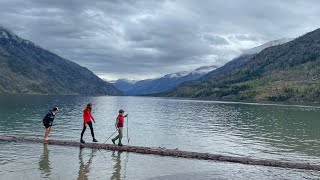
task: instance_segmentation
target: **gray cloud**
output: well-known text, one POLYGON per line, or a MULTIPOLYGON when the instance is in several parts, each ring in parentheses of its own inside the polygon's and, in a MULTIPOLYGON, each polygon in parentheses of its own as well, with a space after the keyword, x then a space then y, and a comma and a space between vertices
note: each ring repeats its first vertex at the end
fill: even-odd
POLYGON ((109 79, 122 78, 148 78, 174 72, 193 69, 205 65, 221 65, 241 53, 242 49, 250 48, 271 40, 287 37, 296 37, 319 27, 318 19, 320 12, 319 1, 313 0, 308 1, 292 0, 273 1, 231 0, 215 1, 205 0, 201 1, 181 0, 129 0, 125 1, 85 0, 1 0, 0 5, 0 24, 22 37, 28 39, 45 48, 88 68, 98 75, 109 79))
POLYGON ((206 34, 206 35, 203 36, 203 38, 213 45, 225 45, 229 44, 227 40, 224 38, 219 36, 206 34))

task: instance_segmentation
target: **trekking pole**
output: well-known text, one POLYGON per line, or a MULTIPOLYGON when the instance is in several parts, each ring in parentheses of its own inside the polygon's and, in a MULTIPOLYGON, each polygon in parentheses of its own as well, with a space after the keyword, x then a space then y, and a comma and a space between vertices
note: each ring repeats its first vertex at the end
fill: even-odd
POLYGON ((108 137, 108 138, 105 142, 101 143, 104 144, 116 133, 117 129, 108 137))
POLYGON ((128 119, 129 119, 127 115, 127 140, 129 145, 130 138, 129 137, 129 133, 128 129, 129 123, 128 119))

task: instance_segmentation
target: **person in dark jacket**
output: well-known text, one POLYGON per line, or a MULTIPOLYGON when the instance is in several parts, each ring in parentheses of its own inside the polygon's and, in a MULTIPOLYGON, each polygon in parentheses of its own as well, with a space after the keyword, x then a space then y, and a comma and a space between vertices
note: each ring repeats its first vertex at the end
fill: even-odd
POLYGON ((46 128, 45 133, 44 140, 48 140, 48 137, 52 129, 52 126, 55 116, 56 113, 60 111, 59 110, 58 107, 55 107, 51 110, 49 110, 45 117, 43 119, 43 124, 45 127, 46 128))

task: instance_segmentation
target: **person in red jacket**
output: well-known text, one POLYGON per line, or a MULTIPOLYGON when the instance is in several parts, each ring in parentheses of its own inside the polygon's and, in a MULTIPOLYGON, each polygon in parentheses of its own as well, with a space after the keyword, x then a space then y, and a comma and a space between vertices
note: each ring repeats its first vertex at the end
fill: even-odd
POLYGON ((124 110, 120 109, 119 111, 119 115, 117 116, 115 126, 118 131, 118 135, 114 138, 112 140, 113 144, 117 144, 114 142, 119 139, 118 144, 119 146, 123 146, 121 141, 123 136, 123 135, 122 131, 123 133, 124 121, 124 117, 127 117, 128 115, 129 114, 124 115, 124 110))
POLYGON ((86 129, 86 128, 88 124, 91 131, 91 133, 93 140, 93 142, 98 142, 95 138, 93 129, 92 120, 95 123, 96 122, 94 118, 91 113, 92 107, 92 103, 88 103, 86 107, 83 111, 83 116, 84 122, 83 129, 81 133, 81 138, 80 142, 82 143, 86 143, 85 142, 83 139, 83 135, 86 129))

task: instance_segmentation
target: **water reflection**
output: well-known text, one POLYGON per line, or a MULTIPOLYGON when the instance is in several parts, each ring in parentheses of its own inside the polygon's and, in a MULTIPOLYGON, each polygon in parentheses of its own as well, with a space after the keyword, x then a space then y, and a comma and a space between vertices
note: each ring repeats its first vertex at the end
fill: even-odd
POLYGON ((45 179, 50 178, 51 173, 51 169, 50 164, 49 155, 48 144, 44 144, 43 147, 43 153, 40 158, 39 165, 39 169, 41 172, 41 173, 45 179))
POLYGON ((121 178, 121 153, 123 152, 119 151, 116 151, 118 152, 113 151, 112 154, 112 159, 115 163, 114 168, 113 166, 113 171, 112 175, 110 179, 113 180, 120 180, 121 178), (117 156, 116 154, 117 152, 117 156))
POLYGON ((83 160, 82 149, 84 149, 80 147, 79 156, 78 155, 79 161, 79 165, 80 165, 79 167, 78 178, 76 179, 81 180, 88 180, 88 176, 90 171, 90 166, 92 162, 92 160, 94 156, 94 154, 96 150, 92 149, 92 152, 91 152, 89 160, 88 160, 85 164, 83 160))

